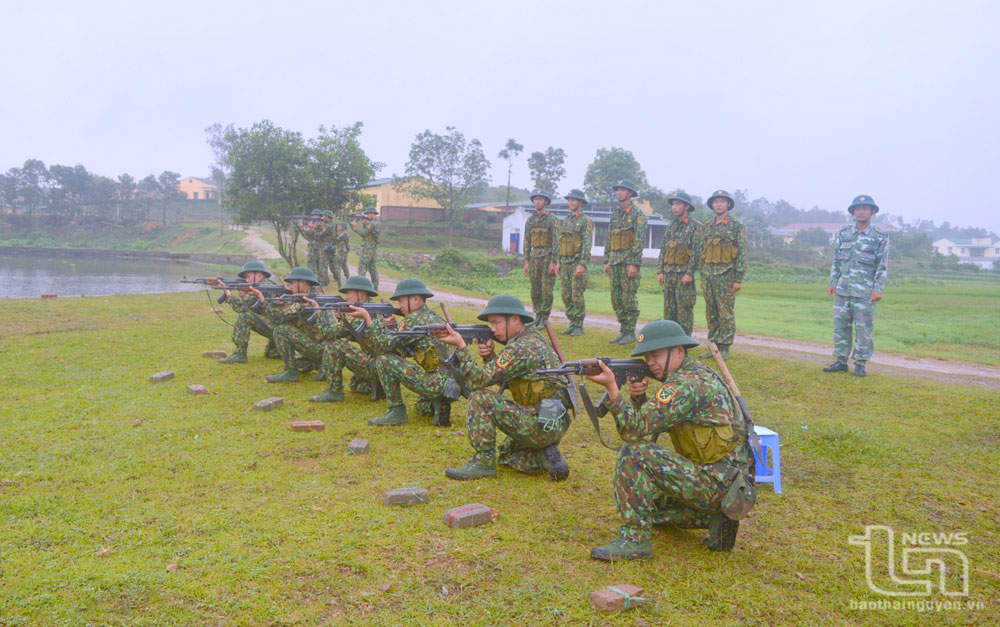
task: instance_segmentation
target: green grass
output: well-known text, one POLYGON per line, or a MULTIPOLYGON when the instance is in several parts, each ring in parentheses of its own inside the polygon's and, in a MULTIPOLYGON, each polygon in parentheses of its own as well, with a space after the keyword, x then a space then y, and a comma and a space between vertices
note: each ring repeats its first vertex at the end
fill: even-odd
MULTIPOLYGON (((447 481, 442 471, 471 455, 464 433, 465 401, 455 404, 452 429, 437 429, 414 415, 407 427, 385 430, 364 424, 384 407, 352 394, 349 403, 317 407, 306 400, 324 384, 269 385, 262 378, 280 365, 262 358, 263 341, 253 338, 250 364, 224 367, 200 355, 204 349, 230 348, 228 328, 215 319, 199 293, 44 301, 7 299, 0 303, 0 520, 0 625, 86 625, 573 624, 842 624, 995 624, 1000 616, 1000 518, 996 514, 1000 392, 883 376, 824 376, 810 363, 736 353, 730 365, 758 422, 781 433, 786 493, 777 496, 763 484, 758 505, 743 524, 732 554, 709 553, 700 546, 703 530, 656 529, 651 560, 609 566, 588 559, 589 549, 614 537, 619 523, 610 486, 615 454, 599 446, 586 418, 577 418, 562 444, 573 474, 562 484, 501 469, 498 479, 467 483, 447 481), (877 601, 865 586, 862 550, 846 542, 866 524, 887 524, 902 532, 967 532, 971 600, 984 603, 983 610, 922 614, 909 610, 867 613, 849 609, 850 600, 877 601), (585 597, 590 590, 623 582, 638 584, 658 603, 612 617, 594 612, 585 597), (454 531, 441 523, 444 510, 477 500, 500 510, 495 524, 454 531), (431 491, 431 503, 401 510, 382 506, 380 495, 389 489, 420 485, 431 491), (328 427, 319 433, 291 433, 288 421, 321 418, 328 427), (251 411, 252 402, 274 395, 285 397, 285 407, 266 413, 251 411), (358 435, 372 440, 369 454, 347 456, 345 444, 358 435), (147 382, 150 373, 176 370, 176 379, 156 386, 147 382), (211 396, 191 397, 184 388, 193 382, 208 386, 211 396)), ((605 332, 564 340, 568 357, 626 353, 609 349, 605 332)), ((473 312, 457 311, 460 321, 471 321, 473 312)))
POLYGON ((138 250, 165 250, 176 252, 242 254, 246 252, 239 244, 244 235, 243 231, 226 228, 220 233, 219 223, 206 222, 171 224, 146 231, 141 227, 118 227, 107 229, 65 229, 57 233, 44 233, 38 230, 10 235, 7 239, 0 240, 0 245, 58 247, 71 248, 96 248, 138 250))

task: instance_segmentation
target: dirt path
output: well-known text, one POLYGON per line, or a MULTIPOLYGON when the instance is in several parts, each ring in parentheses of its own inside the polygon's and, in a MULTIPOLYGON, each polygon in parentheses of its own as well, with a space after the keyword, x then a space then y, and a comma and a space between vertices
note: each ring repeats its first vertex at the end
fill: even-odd
MULTIPOLYGON (((876 351, 869 363, 869 371, 873 373, 886 373, 957 384, 981 386, 1000 391, 1000 368, 967 362, 922 358, 896 353, 876 351)), ((827 344, 755 334, 737 334, 733 350, 805 360, 825 365, 831 362, 832 346, 827 344)), ((460 295, 435 289, 435 299, 452 306, 480 309, 486 305, 486 299, 460 295)), ((606 316, 587 315, 586 327, 617 331, 619 327, 617 320, 606 316)), ((394 290, 397 281, 383 275, 380 279, 380 290, 394 290)), ((554 311, 551 317, 554 321, 567 322, 563 313, 554 311)), ((694 338, 702 341, 706 340, 706 331, 695 331, 694 338)))
POLYGON ((240 245, 250 254, 262 260, 272 259, 276 259, 280 258, 280 254, 276 248, 262 237, 261 232, 261 227, 250 226, 246 228, 246 234, 240 241, 240 245))

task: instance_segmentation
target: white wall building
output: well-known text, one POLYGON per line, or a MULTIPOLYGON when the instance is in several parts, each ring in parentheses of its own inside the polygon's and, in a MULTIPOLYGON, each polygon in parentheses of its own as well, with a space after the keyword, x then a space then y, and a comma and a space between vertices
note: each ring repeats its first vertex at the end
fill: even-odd
POLYGON ((932 244, 939 253, 946 256, 954 255, 958 257, 960 263, 972 263, 987 269, 991 268, 994 261, 1000 259, 1000 241, 990 237, 975 237, 971 238, 943 238, 936 241, 932 244))

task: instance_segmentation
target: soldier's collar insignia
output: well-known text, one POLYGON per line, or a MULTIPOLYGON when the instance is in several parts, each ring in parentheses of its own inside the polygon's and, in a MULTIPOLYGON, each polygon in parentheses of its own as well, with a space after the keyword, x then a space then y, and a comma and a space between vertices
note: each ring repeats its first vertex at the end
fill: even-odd
POLYGON ((512 363, 513 359, 513 354, 508 351, 503 351, 498 357, 496 363, 496 367, 501 370, 505 369, 507 367, 512 363))
POLYGON ((637 341, 640 343, 644 340, 644 336, 641 332, 637 337, 637 341))
POLYGON ((676 388, 670 384, 665 384, 657 390, 655 397, 657 401, 662 404, 669 404, 677 393, 676 388))

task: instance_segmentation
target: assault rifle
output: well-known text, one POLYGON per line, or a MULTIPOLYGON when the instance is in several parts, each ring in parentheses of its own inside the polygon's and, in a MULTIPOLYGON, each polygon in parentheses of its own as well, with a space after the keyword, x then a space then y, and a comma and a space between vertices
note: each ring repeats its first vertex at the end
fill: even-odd
POLYGON ((287 217, 293 220, 310 222, 314 222, 318 220, 324 216, 318 214, 314 215, 292 215, 287 217))
MULTIPOLYGON (((649 369, 645 361, 640 359, 612 359, 608 357, 600 357, 589 359, 565 362, 558 368, 537 370, 536 374, 581 375, 594 375, 602 372, 597 362, 602 362, 614 373, 616 385, 620 388, 629 378, 653 377, 653 373, 649 369)), ((607 405, 609 395, 606 391, 595 408, 584 386, 580 384, 579 389, 584 406, 590 418, 601 443, 608 448, 618 450, 605 443, 601 434, 598 418, 602 417, 608 413, 609 409, 607 405)))
POLYGON ((351 213, 347 214, 338 214, 340 218, 348 219, 352 219, 359 220, 365 218, 364 214, 351 213))
MULTIPOLYGON (((331 295, 312 293, 298 294, 284 293, 271 297, 267 297, 266 299, 273 302, 289 303, 298 302, 303 302, 306 298, 314 300, 322 307, 331 305, 345 301, 341 295, 331 295)), ((306 309, 312 309, 311 307, 306 309)))
MULTIPOLYGON (((260 290, 265 297, 276 297, 289 291, 283 286, 269 283, 256 283, 248 282, 241 278, 232 279, 230 278, 216 278, 212 281, 208 278, 187 279, 186 277, 179 282, 186 283, 202 284, 220 290, 237 290, 249 287, 254 287, 260 290), (215 283, 214 281, 220 282, 222 284, 215 283)), ((217 303, 222 304, 227 301, 227 295, 224 293, 217 298, 217 303)))
POLYGON ((389 303, 381 303, 354 301, 344 301, 342 298, 338 301, 334 301, 325 303, 318 301, 321 306, 316 308, 312 307, 308 307, 305 309, 312 311, 332 310, 341 313, 346 313, 351 307, 357 307, 366 310, 371 315, 385 316, 394 315, 403 315, 400 309, 389 303))
MULTIPOLYGON (((486 325, 473 324, 475 325, 451 325, 454 330, 461 336, 466 343, 477 342, 483 342, 494 339, 491 327, 486 325)), ((410 329, 404 330, 395 330, 390 332, 393 336, 402 337, 415 337, 432 336, 437 333, 447 331, 447 323, 433 323, 431 324, 417 325, 410 329)))

